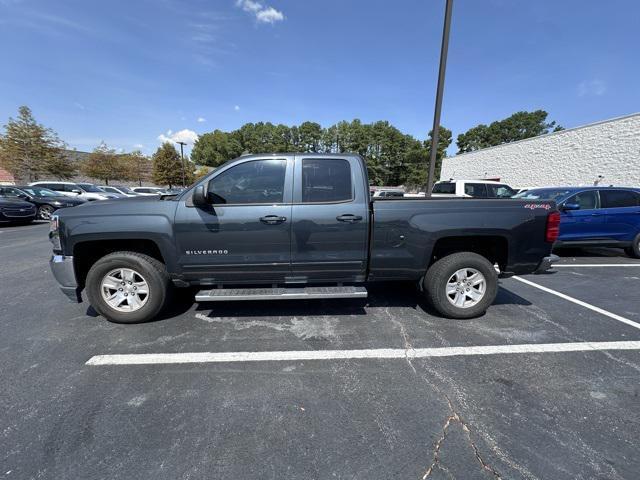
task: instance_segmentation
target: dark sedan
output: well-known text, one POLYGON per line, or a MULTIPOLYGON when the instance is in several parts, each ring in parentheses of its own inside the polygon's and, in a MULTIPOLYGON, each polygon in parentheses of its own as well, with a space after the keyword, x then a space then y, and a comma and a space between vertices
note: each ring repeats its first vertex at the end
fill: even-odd
POLYGON ((34 205, 30 203, 14 197, 10 198, 0 196, 0 223, 20 223, 24 224, 32 222, 35 218, 36 214, 36 209, 34 205))
POLYGON ((86 203, 84 200, 67 196, 61 195, 49 189, 37 186, 4 186, 0 188, 0 196, 7 198, 17 198, 33 204, 37 209, 37 218, 44 220, 49 220, 54 211, 63 208, 72 207, 86 203))

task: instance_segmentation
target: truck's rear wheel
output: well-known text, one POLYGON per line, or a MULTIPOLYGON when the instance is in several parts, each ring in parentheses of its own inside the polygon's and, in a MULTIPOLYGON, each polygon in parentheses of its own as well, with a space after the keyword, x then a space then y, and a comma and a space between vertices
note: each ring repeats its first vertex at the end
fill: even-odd
POLYGON ((492 264, 483 256, 470 252, 458 252, 447 256, 437 261, 429 268, 422 281, 425 295, 429 303, 439 313, 448 318, 461 319, 473 318, 483 314, 495 299, 497 292, 497 274, 492 264))
POLYGON ((170 291, 170 280, 164 265, 156 259, 140 253, 123 251, 110 254, 98 260, 90 269, 86 281, 86 288, 88 299, 95 310, 110 321, 118 323, 135 323, 148 321, 157 316, 165 305, 170 291))

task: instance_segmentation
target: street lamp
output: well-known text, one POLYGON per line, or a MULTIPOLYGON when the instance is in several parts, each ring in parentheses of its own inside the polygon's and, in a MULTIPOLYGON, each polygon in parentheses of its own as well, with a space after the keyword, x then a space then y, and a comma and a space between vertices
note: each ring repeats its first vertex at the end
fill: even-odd
POLYGON ((430 197, 433 186, 434 180, 436 157, 439 138, 439 133, 441 110, 444 86, 448 48, 450 28, 453 4, 453 0, 446 0, 446 5, 443 31, 437 87, 435 108, 433 126, 433 132, 430 155, 426 192, 425 193, 426 197, 430 197))
POLYGON ((185 166, 184 162, 183 147, 187 144, 184 142, 180 141, 176 141, 176 143, 180 145, 181 160, 182 166, 182 186, 184 187, 186 186, 185 179, 185 166))

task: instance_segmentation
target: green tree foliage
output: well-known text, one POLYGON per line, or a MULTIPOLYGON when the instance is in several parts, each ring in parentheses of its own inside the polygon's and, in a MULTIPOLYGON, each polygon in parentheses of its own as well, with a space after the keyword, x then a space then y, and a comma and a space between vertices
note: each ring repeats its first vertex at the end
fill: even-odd
POLYGON ((152 177, 154 183, 158 185, 168 185, 170 189, 175 185, 181 185, 183 176, 181 159, 180 155, 170 143, 166 142, 156 150, 152 157, 153 164, 152 177))
POLYGON ((108 185, 110 180, 127 180, 131 178, 131 172, 127 163, 125 155, 118 155, 114 150, 109 148, 103 141, 98 147, 96 147, 86 160, 82 163, 81 168, 82 173, 92 178, 104 181, 105 185, 108 185))
POLYGON ((148 157, 143 155, 140 151, 135 151, 121 156, 123 162, 126 170, 128 179, 137 182, 140 187, 143 182, 150 181, 152 177, 152 172, 153 166, 152 162, 148 157))
POLYGON ((545 110, 538 110, 532 112, 520 111, 503 120, 496 121, 487 126, 483 124, 477 125, 466 132, 459 135, 456 142, 458 149, 458 153, 468 152, 480 149, 533 137, 555 131, 559 131, 564 129, 554 121, 550 122, 546 121, 548 114, 545 110))
MULTIPOLYGON (((280 152, 294 152, 357 153, 366 159, 371 184, 402 185, 422 187, 426 180, 426 171, 428 164, 430 141, 421 141, 403 133, 386 121, 380 121, 364 125, 358 118, 350 122, 342 121, 324 129, 317 123, 308 121, 296 126, 276 125, 268 122, 248 123, 230 133, 217 130, 200 136, 192 151, 192 159, 199 165, 216 166, 243 153, 280 152)), ((440 163, 446 149, 450 144, 452 136, 449 130, 442 128, 439 146, 438 159, 440 163)))
POLYGON ((69 159, 64 155, 64 145, 54 131, 36 122, 30 109, 26 106, 20 106, 17 119, 10 118, 6 125, 4 134, 0 136, 0 164, 16 178, 21 181, 37 181, 40 176, 47 175, 63 179, 70 178, 75 172, 73 165, 69 159))

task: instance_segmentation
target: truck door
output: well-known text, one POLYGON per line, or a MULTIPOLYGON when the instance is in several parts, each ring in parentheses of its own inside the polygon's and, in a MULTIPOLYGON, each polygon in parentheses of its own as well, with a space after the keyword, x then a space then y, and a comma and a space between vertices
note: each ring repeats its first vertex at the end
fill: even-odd
POLYGON ((290 245, 291 231, 291 205, 293 170, 293 156, 282 155, 273 157, 240 159, 220 169, 209 181, 207 192, 211 204, 204 207, 190 206, 188 200, 183 202, 176 211, 175 232, 180 266, 186 276, 193 279, 200 279, 202 284, 213 284, 225 282, 249 283, 282 282, 289 273, 291 257, 290 245))
POLYGON ((336 158, 308 155, 296 155, 295 162, 294 202, 292 212, 292 240, 291 253, 292 267, 290 282, 333 281, 362 281, 366 272, 367 256, 369 212, 368 187, 359 159, 355 157, 336 158))

